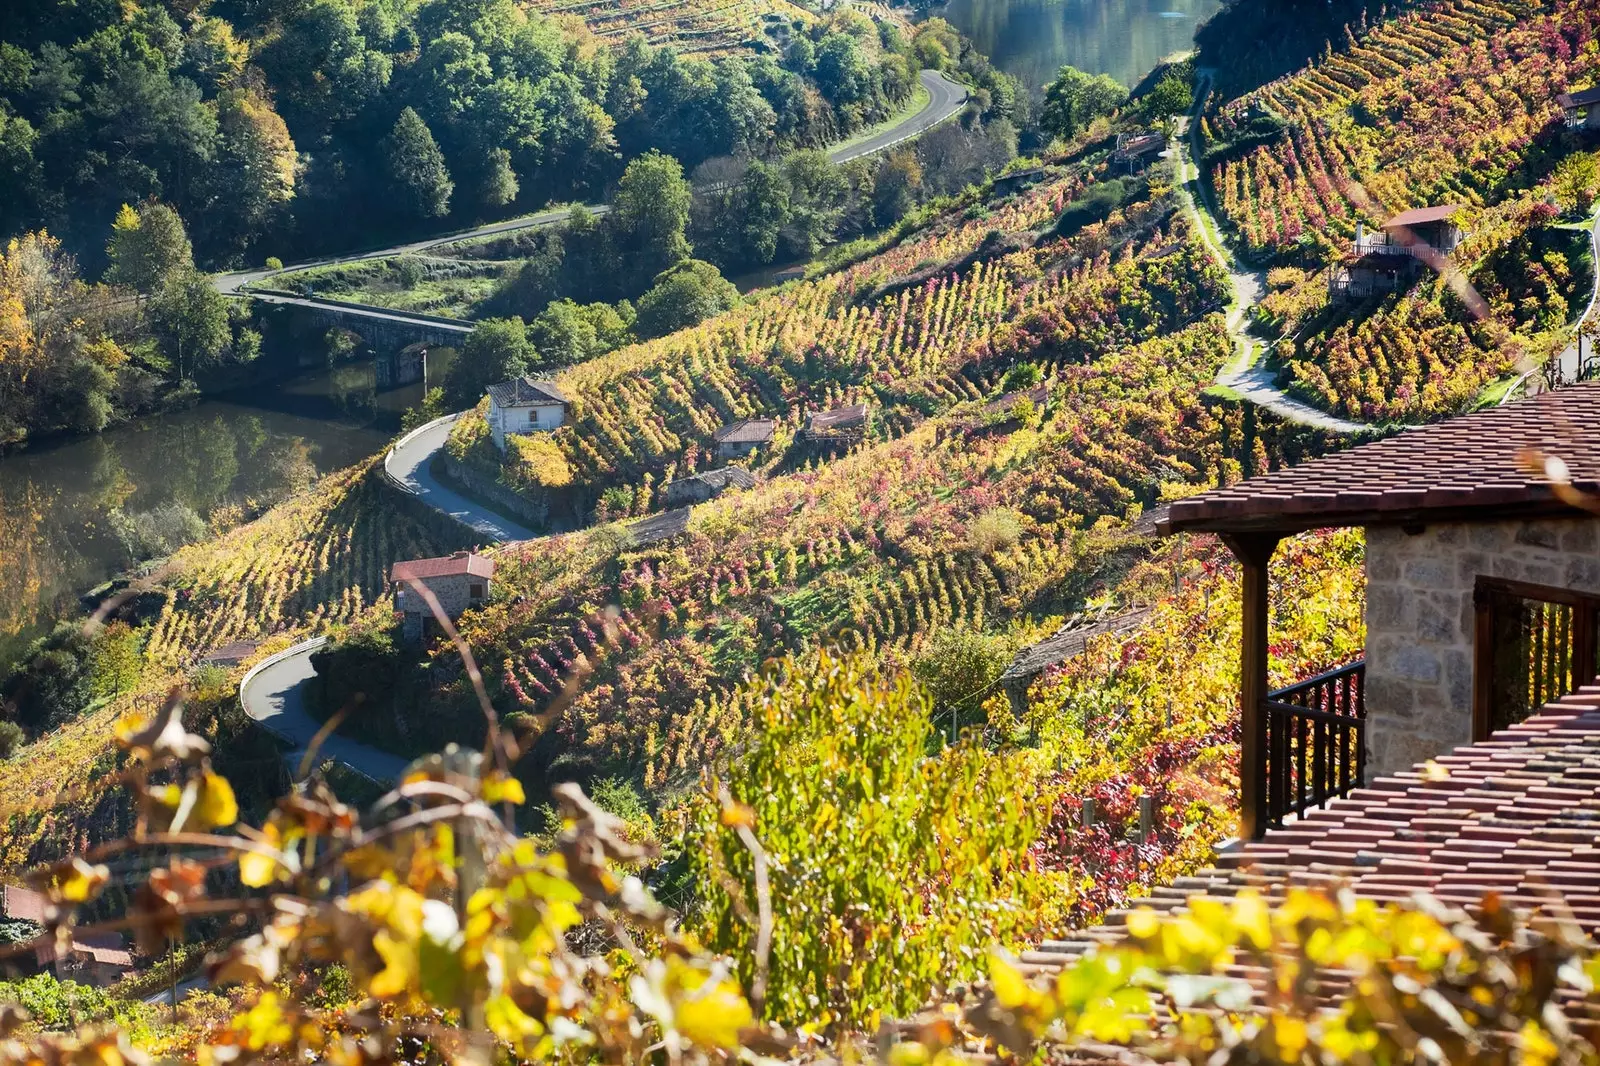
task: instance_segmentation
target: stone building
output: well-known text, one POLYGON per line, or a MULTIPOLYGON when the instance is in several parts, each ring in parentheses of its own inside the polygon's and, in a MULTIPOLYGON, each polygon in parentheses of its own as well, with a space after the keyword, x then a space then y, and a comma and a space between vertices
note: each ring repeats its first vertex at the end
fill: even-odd
POLYGON ((430 606, 412 583, 420 584, 433 594, 444 614, 453 620, 469 608, 487 602, 496 563, 488 557, 464 551, 449 556, 406 561, 394 564, 390 579, 396 591, 396 609, 403 615, 403 636, 407 641, 418 642, 435 630, 437 623, 430 606))
POLYGON ((1241 562, 1244 574, 1241 674, 1243 818, 1247 837, 1359 785, 1367 775, 1390 773, 1471 742, 1485 740, 1595 679, 1600 609, 1600 509, 1583 494, 1600 492, 1600 383, 1584 384, 1411 431, 1173 503, 1162 531, 1217 532, 1241 562), (1267 569, 1279 539, 1304 530, 1350 526, 1365 528, 1367 580, 1366 657, 1289 688, 1267 692, 1267 569), (1556 483, 1543 471, 1567 471, 1568 483, 1556 483))
POLYGON ((742 467, 733 466, 719 469, 699 472, 669 481, 663 487, 666 506, 672 508, 685 506, 709 500, 732 488, 746 490, 757 484, 754 475, 742 467))
POLYGON ((1336 300, 1359 300, 1408 288, 1420 275, 1424 264, 1436 264, 1464 241, 1465 234, 1454 220, 1463 208, 1459 202, 1405 211, 1392 217, 1370 234, 1359 222, 1353 244, 1345 256, 1330 267, 1327 275, 1330 298, 1336 300))
POLYGON ((855 404, 809 414, 806 419, 802 433, 804 439, 811 442, 821 442, 835 440, 856 441, 862 439, 868 427, 870 411, 866 404, 855 404))
POLYGON ((565 422, 570 406, 569 398, 554 382, 525 377, 488 386, 490 404, 487 420, 495 445, 503 451, 506 447, 505 438, 507 434, 523 434, 553 431, 565 422))
POLYGON ((749 418, 721 427, 713 435, 716 456, 723 459, 747 456, 758 448, 771 443, 774 438, 776 422, 770 419, 749 418))

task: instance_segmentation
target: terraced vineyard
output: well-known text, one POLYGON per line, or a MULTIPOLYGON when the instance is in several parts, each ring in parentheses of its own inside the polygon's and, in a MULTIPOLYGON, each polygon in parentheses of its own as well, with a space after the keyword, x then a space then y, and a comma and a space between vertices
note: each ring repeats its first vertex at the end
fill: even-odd
POLYGON ((898 440, 867 447, 817 470, 774 478, 757 488, 695 508, 685 540, 617 555, 617 535, 608 527, 521 544, 502 553, 496 582, 511 596, 470 617, 464 630, 493 684, 501 711, 536 713, 561 705, 543 756, 638 774, 653 786, 704 762, 726 736, 719 710, 707 699, 772 653, 826 643, 871 647, 888 656, 905 655, 931 629, 1048 615, 1089 589, 1107 553, 1130 541, 1121 519, 1135 503, 1150 503, 1163 480, 1212 482, 1228 475, 1242 440, 1238 410, 1201 403, 1201 391, 1231 350, 1221 315, 1212 315, 1174 336, 1151 340, 1085 365, 1063 366, 1049 409, 1036 424, 1000 434, 959 428, 955 419, 932 419, 898 440), (608 621, 607 604, 622 612, 608 621))
POLYGON ((376 459, 326 477, 317 487, 216 540, 182 549, 173 559, 172 576, 165 581, 172 594, 150 633, 147 655, 153 663, 171 666, 190 660, 207 649, 233 641, 256 640, 293 629, 312 631, 350 620, 388 597, 387 570, 397 560, 435 555, 452 547, 395 507, 395 501, 377 481, 376 459))
POLYGON ((868 403, 889 435, 903 432, 922 418, 987 394, 1007 366, 1020 357, 1041 362, 1046 370, 1061 369, 1184 325, 1223 303, 1224 276, 1186 236, 1186 222, 1169 214, 1168 201, 1147 199, 1069 239, 1042 237, 1037 232, 1084 180, 1077 175, 1059 177, 993 212, 948 221, 918 238, 836 274, 769 293, 729 314, 655 342, 630 347, 566 371, 560 383, 576 399, 572 421, 555 434, 580 491, 636 483, 647 473, 660 480, 694 468, 718 426, 756 414, 780 420, 780 438, 797 428, 807 412, 850 403, 868 403))
POLYGON ((1514 181, 1529 148, 1560 119, 1551 97, 1595 76, 1582 49, 1600 27, 1600 12, 1584 0, 1445 0, 1384 23, 1320 63, 1257 90, 1208 116, 1204 128, 1212 144, 1230 138, 1264 109, 1288 121, 1287 135, 1224 160, 1209 174, 1221 206, 1249 250, 1257 254, 1285 252, 1303 240, 1324 244, 1352 237, 1359 220, 1374 224, 1407 207, 1457 201, 1480 207, 1499 200, 1514 181))
POLYGON ((755 49, 766 41, 767 32, 775 26, 814 21, 815 15, 789 0, 534 0, 532 8, 548 16, 565 16, 581 21, 595 36, 618 42, 635 33, 643 35, 650 45, 671 45, 678 53, 716 55, 755 49))

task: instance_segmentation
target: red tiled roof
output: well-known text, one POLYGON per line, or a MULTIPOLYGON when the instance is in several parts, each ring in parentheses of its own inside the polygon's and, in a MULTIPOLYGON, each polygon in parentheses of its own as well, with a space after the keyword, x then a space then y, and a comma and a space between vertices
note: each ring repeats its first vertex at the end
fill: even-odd
POLYGON ((1465 206, 1459 203, 1411 209, 1394 216, 1382 225, 1382 229, 1419 225, 1446 220, 1465 206))
MULTIPOLYGON (((70 954, 86 956, 97 963, 129 968, 134 965, 133 954, 127 949, 123 935, 114 931, 73 933, 70 943, 70 954)), ((52 937, 39 941, 35 954, 37 963, 47 965, 57 960, 56 944, 52 937)))
MULTIPOLYGON (((1172 912, 1196 895, 1231 897, 1248 885, 1276 898, 1289 887, 1348 884, 1358 896, 1380 901, 1402 900, 1422 891, 1454 905, 1472 905, 1493 889, 1510 904, 1532 910, 1563 906, 1591 937, 1600 934, 1600 689, 1597 685, 1549 705, 1528 720, 1435 760, 1436 768, 1420 766, 1379 780, 1225 855, 1217 866, 1158 890, 1138 904, 1172 912)), ((1057 969, 1093 943, 1119 940, 1126 911, 1111 913, 1106 924, 1062 941, 1047 941, 1023 958, 1035 970, 1057 969)))
POLYGON ((6 919, 24 920, 45 924, 48 904, 46 897, 41 894, 22 887, 6 885, 0 887, 0 912, 6 919))
POLYGON ((1174 502, 1162 527, 1163 534, 1185 530, 1288 532, 1313 528, 1579 513, 1556 499, 1549 480, 1528 473, 1518 458, 1522 449, 1537 449, 1566 462, 1575 488, 1600 492, 1600 382, 1582 384, 1413 430, 1174 502))
POLYGON ((713 436, 716 443, 762 443, 773 439, 775 422, 769 419, 746 419, 717 429, 713 436))
POLYGON ((420 580, 437 577, 467 575, 492 578, 495 568, 495 562, 488 557, 468 552, 457 552, 450 556, 406 561, 395 563, 391 572, 391 580, 397 584, 410 578, 420 580))

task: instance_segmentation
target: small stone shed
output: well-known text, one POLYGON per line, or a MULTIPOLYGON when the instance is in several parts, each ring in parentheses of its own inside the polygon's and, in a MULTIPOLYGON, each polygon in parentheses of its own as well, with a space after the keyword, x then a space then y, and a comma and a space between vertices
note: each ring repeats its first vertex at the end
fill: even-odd
POLYGON ((681 507, 709 500, 730 489, 748 490, 756 484, 756 479, 749 471, 741 467, 734 466, 714 470, 697 472, 668 482, 662 487, 667 507, 681 507))
POLYGON ((724 459, 747 456, 763 445, 769 444, 774 438, 776 422, 770 419, 750 418, 721 427, 712 435, 717 456, 724 459))
POLYGON ((570 408, 570 399, 556 383, 526 376, 489 386, 490 405, 487 419, 494 442, 502 451, 506 448, 505 438, 507 434, 523 434, 552 431, 564 423, 570 408))
POLYGON ((466 610, 486 602, 491 592, 491 584, 495 569, 495 562, 486 556, 464 551, 449 556, 397 562, 392 568, 391 581, 396 591, 396 609, 403 614, 403 636, 409 641, 418 642, 437 625, 430 606, 413 586, 413 582, 420 584, 433 594, 444 614, 451 619, 457 618, 466 610))
POLYGON ((1390 773, 1470 742, 1487 739, 1596 678, 1600 604, 1600 517, 1582 494, 1600 494, 1600 382, 1572 387, 1400 434, 1173 503, 1161 530, 1218 533, 1244 568, 1241 667, 1243 835, 1253 837, 1294 814, 1358 787, 1365 775, 1390 773), (1304 530, 1353 526, 1366 529, 1366 658, 1278 692, 1267 692, 1268 568, 1279 539, 1304 530), (1543 472, 1540 456, 1556 457, 1568 473, 1569 483, 1557 483, 1543 472))

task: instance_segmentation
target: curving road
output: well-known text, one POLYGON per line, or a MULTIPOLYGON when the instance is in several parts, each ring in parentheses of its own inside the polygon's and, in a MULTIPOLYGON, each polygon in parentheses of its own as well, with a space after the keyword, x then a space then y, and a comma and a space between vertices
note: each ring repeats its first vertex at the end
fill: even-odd
POLYGON ((384 471, 403 490, 419 498, 422 502, 472 528, 493 544, 533 539, 539 534, 461 495, 438 481, 429 469, 432 458, 443 445, 456 421, 463 416, 463 412, 434 420, 410 432, 394 445, 384 459, 384 471))
MULTIPOLYGON (((342 301, 243 291, 245 286, 256 284, 274 275, 322 266, 352 263, 418 253, 461 240, 492 236, 559 223, 569 217, 573 208, 565 205, 533 214, 385 248, 303 262, 272 270, 264 268, 214 275, 212 284, 224 295, 248 296, 268 302, 315 307, 336 307, 349 313, 399 321, 425 321, 436 326, 440 318, 349 306, 342 301)), ((875 135, 830 150, 829 159, 837 164, 878 153, 919 135, 959 114, 967 99, 967 88, 935 70, 922 70, 918 79, 929 94, 929 101, 921 110, 875 135)), ((610 209, 604 203, 585 207, 592 215, 603 215, 610 209)))
POLYGON ((1189 136, 1175 135, 1172 148, 1177 166, 1179 195, 1208 253, 1228 272, 1234 297, 1226 322, 1238 348, 1235 357, 1219 372, 1215 383, 1236 393, 1252 403, 1290 421, 1343 435, 1369 432, 1373 427, 1337 417, 1289 396, 1276 384, 1276 375, 1264 366, 1265 356, 1257 351, 1264 342, 1252 333, 1251 311, 1266 292, 1265 271, 1250 272, 1242 268, 1214 234, 1221 232, 1205 199, 1204 179, 1197 164, 1198 117, 1210 85, 1211 71, 1199 71, 1200 85, 1196 87, 1194 107, 1189 116, 1189 136))
MULTIPOLYGON (((297 768, 306 750, 322 726, 306 709, 306 687, 315 674, 310 655, 326 643, 326 638, 319 637, 294 646, 262 661, 245 675, 240 684, 240 701, 247 715, 292 746, 286 758, 292 772, 297 768)), ((333 758, 380 784, 396 780, 409 760, 333 733, 325 738, 316 751, 318 760, 333 758)))

